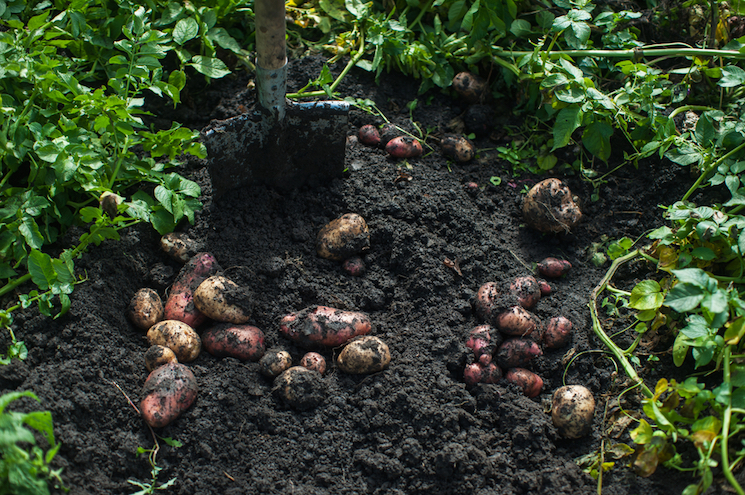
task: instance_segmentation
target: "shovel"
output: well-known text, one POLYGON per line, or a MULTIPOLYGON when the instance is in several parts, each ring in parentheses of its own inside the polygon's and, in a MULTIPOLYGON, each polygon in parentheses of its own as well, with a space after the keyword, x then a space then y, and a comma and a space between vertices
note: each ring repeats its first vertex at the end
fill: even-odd
POLYGON ((226 120, 212 121, 201 133, 210 158, 208 164, 211 177, 213 197, 218 197, 229 190, 253 183, 262 183, 283 189, 291 189, 301 186, 311 177, 329 179, 343 175, 349 105, 342 101, 325 101, 294 104, 286 101, 287 62, 285 36, 285 0, 256 0, 254 6, 257 50, 256 83, 259 103, 246 113, 226 120))

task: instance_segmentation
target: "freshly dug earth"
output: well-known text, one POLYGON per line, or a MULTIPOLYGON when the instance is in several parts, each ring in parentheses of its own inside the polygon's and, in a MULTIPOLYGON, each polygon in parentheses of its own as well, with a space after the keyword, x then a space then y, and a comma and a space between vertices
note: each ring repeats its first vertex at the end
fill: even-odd
MULTIPOLYGON (((181 172, 202 185, 204 208, 194 225, 183 228, 213 254, 231 279, 254 292, 254 310, 250 322, 266 333, 267 348, 287 348, 297 365, 304 352, 277 333, 281 316, 315 304, 369 313, 374 326, 371 333, 388 343, 393 358, 387 370, 370 375, 346 375, 332 366, 339 349, 321 351, 330 365, 324 377, 327 397, 318 407, 300 413, 283 405, 272 392, 272 381, 260 374, 258 363, 216 358, 204 351, 189 366, 200 385, 196 403, 171 425, 155 432, 183 443, 176 449, 160 441, 158 482, 177 479, 166 493, 193 494, 293 493, 298 494, 594 494, 597 484, 574 460, 600 447, 606 398, 619 395, 627 383, 602 353, 585 353, 570 363, 565 382, 587 386, 598 402, 592 434, 574 441, 560 439, 545 406, 553 391, 564 384, 565 353, 602 349, 591 330, 587 298, 605 271, 588 262, 590 245, 603 237, 635 237, 663 222, 658 203, 671 203, 687 189, 691 176, 669 163, 647 163, 622 169, 600 188, 600 201, 590 202, 592 188, 576 176, 555 172, 581 200, 585 217, 572 233, 548 236, 526 228, 520 215, 521 191, 545 177, 514 177, 493 148, 509 142, 503 116, 492 135, 475 140, 480 156, 465 165, 450 162, 436 149, 408 162, 391 159, 383 151, 348 140, 346 177, 312 182, 296 191, 281 191, 254 184, 213 200, 205 163, 190 161, 181 172), (562 314, 575 324, 570 346, 546 351, 531 364, 546 383, 542 394, 531 400, 507 382, 466 388, 461 374, 467 361, 466 337, 479 322, 471 305, 477 289, 487 281, 507 282, 530 271, 527 266, 550 256, 568 259, 573 267, 566 277, 550 281, 554 293, 541 299, 534 311, 543 321, 562 314), (318 229, 348 211, 364 216, 371 232, 371 248, 362 256, 368 270, 361 278, 344 273, 339 263, 319 258, 314 249, 318 229), (493 175, 503 178, 498 188, 488 182, 493 175), (462 276, 443 261, 457 261, 462 276)), ((159 236, 145 225, 122 232, 122 240, 95 247, 75 265, 90 280, 76 287, 70 312, 54 322, 31 310, 16 314, 13 330, 29 347, 29 358, 0 368, 1 390, 32 390, 52 413, 60 449, 55 461, 71 494, 125 494, 137 491, 127 480, 150 481, 150 467, 145 456, 136 456, 137 447, 151 448, 154 441, 146 425, 126 399, 138 404, 147 373, 144 363, 146 336, 124 317, 127 305, 138 288, 151 287, 164 297, 181 266, 159 250, 159 236)), ((254 103, 245 75, 190 90, 186 104, 174 110, 153 102, 156 124, 168 125, 174 119, 199 130, 212 118, 228 118, 254 103)), ((341 94, 373 99, 391 120, 409 129, 407 102, 415 99, 418 82, 389 73, 376 85, 365 73, 352 71, 340 87, 341 94)), ((650 479, 637 478, 625 465, 625 459, 603 477, 604 494, 678 494, 693 478, 660 468, 650 479)), ((465 112, 467 104, 445 92, 421 95, 414 116, 422 128, 451 133, 447 123, 465 112)), ((292 63, 294 90, 319 73, 322 61, 312 58, 292 63)), ((382 123, 356 109, 350 115, 349 136, 365 123, 382 123)), ((647 274, 643 267, 632 267, 619 274, 629 285, 647 274)), ((626 430, 608 441, 631 443, 626 430)), ((650 386, 662 375, 651 372, 644 372, 650 386)), ((629 392, 625 409, 640 405, 629 392)), ((30 411, 38 406, 30 401, 19 403, 30 411)), ((574 159, 569 149, 560 161, 574 159)))

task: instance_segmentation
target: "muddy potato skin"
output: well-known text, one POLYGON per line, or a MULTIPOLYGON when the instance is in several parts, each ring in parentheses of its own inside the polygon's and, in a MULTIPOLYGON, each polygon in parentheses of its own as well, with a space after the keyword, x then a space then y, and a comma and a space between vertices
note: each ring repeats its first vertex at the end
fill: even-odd
POLYGON ((468 385, 474 386, 478 383, 493 384, 499 382, 503 376, 500 368, 493 363, 490 363, 485 365, 477 362, 468 365, 464 371, 464 382, 468 385))
POLYGON ((153 345, 149 347, 144 356, 146 369, 150 372, 161 366, 170 362, 177 362, 177 357, 170 348, 160 345, 153 345))
POLYGON ((471 160, 475 157, 476 151, 475 145, 467 138, 463 136, 453 135, 448 135, 441 140, 440 144, 443 154, 453 159, 457 162, 465 163, 471 160))
POLYGON ((370 249, 370 235, 368 227, 363 217, 354 213, 347 213, 330 222, 319 231, 316 240, 316 251, 320 257, 336 261, 341 261, 370 249))
POLYGON ((506 371, 504 377, 507 381, 516 385, 520 388, 527 397, 532 398, 537 397, 541 392, 543 385, 543 381, 540 376, 524 368, 513 368, 506 371))
POLYGON ((572 322, 563 316, 550 318, 543 335, 543 339, 544 347, 550 349, 554 349, 566 346, 571 341, 572 335, 572 330, 573 326, 572 322))
POLYGON ((571 263, 569 261, 552 257, 548 257, 537 264, 537 269, 539 274, 544 277, 551 278, 558 278, 567 274, 572 267, 571 263))
POLYGON ((262 374, 268 378, 274 378, 276 377, 292 366, 292 357, 286 350, 268 350, 259 361, 259 369, 262 374))
POLYGON ((591 429, 595 410, 595 401, 593 395, 586 387, 579 385, 568 385, 557 389, 552 396, 552 420, 557 429, 560 436, 571 439, 579 438, 588 434, 591 429))
POLYGON ((204 348, 215 357, 231 357, 245 361, 259 361, 263 356, 266 350, 265 335, 259 328, 247 324, 241 325, 225 323, 216 325, 206 330, 201 337, 204 348))
POLYGON ((308 352, 302 357, 300 361, 300 365, 308 369, 317 371, 322 374, 326 371, 326 361, 324 357, 318 353, 314 352, 308 352))
POLYGON ((453 89, 465 100, 470 103, 475 103, 484 99, 486 95, 488 86, 485 80, 479 76, 469 72, 461 72, 456 74, 452 81, 453 89))
POLYGON ((524 308, 531 309, 535 307, 541 296, 541 290, 538 281, 532 276, 522 276, 517 278, 510 284, 510 290, 518 299, 519 304, 524 308))
POLYGON ((363 259, 359 256, 354 256, 343 261, 342 266, 342 270, 349 275, 352 276, 360 277, 364 275, 366 271, 366 267, 363 259))
POLYGON ((325 306, 313 306, 298 312, 289 314, 283 317, 280 323, 280 333, 302 347, 313 347, 318 346, 335 347, 343 344, 355 337, 368 334, 372 328, 369 317, 364 313, 337 309, 325 306))
POLYGON ((247 288, 241 287, 226 277, 219 275, 214 275, 204 280, 197 288, 194 293, 194 304, 199 311, 209 318, 219 322, 239 324, 245 323, 250 319, 251 309, 251 293, 247 288))
POLYGON ((184 233, 171 232, 162 236, 160 241, 161 249, 170 257, 178 262, 185 263, 189 261, 193 256, 197 254, 197 243, 190 237, 184 233))
POLYGON ((377 128, 374 125, 368 124, 359 128, 358 134, 358 138, 360 142, 366 145, 371 146, 377 146, 380 144, 381 140, 380 134, 377 128))
POLYGON ((477 326, 470 331, 466 342, 466 346, 473 351, 475 361, 485 366, 491 363, 493 354, 498 346, 502 343, 503 339, 497 329, 487 324, 477 326))
POLYGON ((385 150, 392 158, 413 158, 421 156, 423 152, 422 144, 416 139, 409 136, 400 136, 390 140, 385 146, 385 150))
POLYGON ((340 370, 346 373, 353 374, 367 374, 377 372, 386 368, 389 364, 391 360, 390 351, 386 343, 377 337, 371 336, 364 336, 352 341, 346 345, 337 358, 337 365, 340 370))
POLYGON ((195 307, 193 298, 194 292, 201 283, 210 276, 220 272, 221 268, 212 254, 207 252, 200 252, 193 256, 182 268, 170 290, 165 307, 165 319, 181 321, 195 328, 206 320, 206 316, 195 307))
POLYGON ((495 282, 486 282, 479 288, 474 305, 475 311, 480 318, 485 321, 490 321, 495 310, 495 306, 501 294, 498 284, 495 282))
POLYGON ((527 195, 523 204, 523 218, 529 226, 541 232, 548 233, 568 233, 576 226, 582 216, 579 206, 575 203, 571 191, 559 179, 551 178, 540 182, 531 188, 527 195))
POLYGON ((140 404, 140 411, 147 424, 154 428, 161 428, 171 423, 192 405, 198 395, 198 387, 196 379, 191 371, 184 365, 174 362, 170 362, 152 371, 146 380, 143 390, 143 398, 140 404))
POLYGON ((127 308, 126 313, 127 318, 137 327, 142 330, 147 330, 153 325, 164 319, 165 313, 161 298, 155 290, 148 288, 144 288, 137 291, 131 300, 127 308))
POLYGON ((522 368, 528 365, 533 358, 543 355, 541 349, 534 341, 520 338, 513 338, 507 340, 499 346, 495 355, 494 359, 498 365, 504 369, 515 368, 522 368))
POLYGON ((147 339, 150 345, 161 345, 172 350, 180 362, 190 362, 194 360, 198 357, 201 347, 201 339, 194 329, 188 325, 178 320, 164 320, 152 326, 147 333, 147 339))
POLYGON ((295 409, 302 410, 308 410, 316 407, 325 399, 327 391, 327 386, 323 380, 321 374, 317 371, 300 366, 294 366, 281 373, 274 381, 273 392, 287 405, 295 409))
POLYGON ((530 312, 521 306, 514 306, 499 314, 494 320, 495 326, 505 335, 526 337, 530 335, 540 327, 540 319, 534 314, 530 312))

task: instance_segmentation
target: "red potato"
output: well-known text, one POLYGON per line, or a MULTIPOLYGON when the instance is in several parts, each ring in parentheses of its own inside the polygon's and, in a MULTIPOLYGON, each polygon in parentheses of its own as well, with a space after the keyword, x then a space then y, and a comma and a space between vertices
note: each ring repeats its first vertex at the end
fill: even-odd
POLYGON ((249 325, 238 325, 226 323, 213 326, 204 332, 201 337, 204 348, 212 355, 218 357, 231 357, 245 361, 260 361, 266 350, 265 335, 259 328, 249 325))
POLYGON ((539 274, 544 277, 553 278, 558 278, 564 276, 572 267, 571 263, 566 260, 548 257, 537 264, 537 269, 539 274))
POLYGON ((490 325, 486 324, 475 327, 470 331, 468 340, 466 342, 466 346, 473 351, 475 360, 485 366, 491 363, 493 354, 497 347, 501 344, 502 340, 501 336, 497 330, 490 325))
POLYGON ((507 381, 516 385, 520 388, 527 397, 533 398, 539 395, 543 386, 543 381, 540 376, 528 370, 521 368, 508 369, 504 377, 507 381))
POLYGON ((161 366, 170 362, 177 362, 177 357, 170 348, 160 345, 151 345, 146 352, 144 357, 146 369, 150 372, 161 366))
POLYGON ((359 277, 364 275, 366 268, 365 264, 361 257, 357 256, 352 257, 347 259, 342 263, 342 270, 351 276, 355 276, 359 277))
POLYGON ((538 281, 532 276, 522 276, 515 279, 510 286, 510 290, 518 299, 519 304, 524 308, 531 309, 537 304, 541 296, 541 290, 538 281))
POLYGON ((391 123, 387 123, 382 126, 380 133, 380 146, 384 147, 393 139, 402 136, 402 131, 395 124, 391 123))
POLYGON ((307 347, 320 346, 335 347, 345 343, 354 337, 369 334, 372 328, 369 317, 365 313, 342 310, 324 306, 313 306, 294 313, 289 314, 283 317, 280 323, 280 333, 301 346, 307 347))
POLYGON ((143 390, 143 398, 140 404, 140 411, 147 424, 154 428, 165 427, 176 419, 194 403, 198 393, 198 387, 196 379, 192 372, 184 365, 175 362, 171 362, 152 371, 146 380, 143 390))
POLYGON ((161 298, 154 289, 144 288, 137 291, 131 300, 127 308, 125 313, 127 317, 134 325, 142 330, 147 330, 155 324, 164 319, 165 315, 164 309, 161 298))
POLYGON ((180 362, 191 362, 197 358, 201 349, 201 339, 194 329, 188 325, 178 320, 165 320, 158 323, 149 329, 147 333, 147 339, 150 345, 161 345, 170 348, 174 353, 180 362))
POLYGON ((321 355, 315 352, 308 352, 301 358, 300 365, 308 369, 317 371, 322 374, 326 371, 326 362, 325 358, 321 355))
POLYGON ((543 338, 544 347, 550 349, 556 349, 567 345, 571 340, 573 327, 572 322, 563 316, 551 318, 544 331, 543 338))
POLYGON ((548 282, 542 279, 537 279, 538 284, 539 284, 541 295, 541 297, 545 297, 550 295, 552 293, 552 289, 548 282))
POLYGON ((498 382, 502 377, 502 370, 493 363, 486 364, 486 365, 479 363, 473 363, 468 365, 464 371, 464 382, 468 385, 474 385, 478 383, 493 384, 498 382))
POLYGON ((209 318, 219 322, 239 324, 244 324, 249 320, 252 308, 252 293, 248 288, 242 287, 222 275, 213 275, 202 282, 194 292, 194 304, 199 311, 209 318))
POLYGON ((521 306, 516 305, 501 313, 493 320, 496 327, 504 334, 512 336, 520 336, 525 337, 531 334, 540 327, 540 319, 534 314, 525 309, 521 306))
POLYGON ((366 145, 371 146, 379 146, 381 139, 380 134, 376 126, 368 124, 359 128, 358 134, 358 138, 360 142, 366 145))
POLYGON ((385 149, 388 154, 395 158, 413 158, 421 156, 423 152, 422 144, 416 139, 409 136, 400 136, 391 140, 386 144, 385 149))
POLYGON ((498 284, 495 282, 487 282, 480 287, 477 294, 474 306, 477 314, 480 318, 486 321, 490 321, 493 315, 498 300, 501 294, 498 284))
POLYGON ((504 369, 517 368, 522 368, 528 365, 533 358, 543 355, 541 349, 534 341, 518 338, 514 338, 505 341, 497 350, 494 356, 497 365, 504 369))
POLYGON ((222 270, 211 253, 201 252, 192 257, 183 267, 171 288, 165 307, 165 320, 179 320, 195 328, 205 321, 206 317, 195 307, 193 298, 194 292, 201 283, 210 276, 222 270))

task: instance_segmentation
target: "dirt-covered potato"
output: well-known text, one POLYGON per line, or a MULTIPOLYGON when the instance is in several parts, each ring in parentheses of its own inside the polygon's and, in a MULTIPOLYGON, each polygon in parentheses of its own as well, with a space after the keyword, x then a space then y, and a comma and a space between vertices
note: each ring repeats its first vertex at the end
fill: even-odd
POLYGON ((247 322, 250 318, 252 303, 252 294, 248 288, 242 287, 226 277, 219 275, 214 275, 203 281, 194 292, 194 303, 197 309, 207 317, 219 322, 242 324, 247 322))
POLYGON ((560 436, 571 439, 579 438, 587 434, 591 430, 595 409, 595 401, 593 395, 586 387, 579 385, 568 385, 560 388, 555 391, 552 398, 552 420, 557 429, 560 436))
POLYGON ((537 304, 541 296, 541 290, 538 281, 532 276, 521 276, 514 279, 510 286, 510 290, 518 299, 519 304, 524 308, 531 309, 537 304))
POLYGON ((223 323, 209 328, 202 335, 202 342, 205 349, 215 357, 231 357, 246 361, 257 361, 261 359, 266 349, 264 333, 257 327, 245 324, 237 324, 223 323))
POLYGON ((259 369, 262 374, 263 375, 269 378, 274 378, 276 377, 292 366, 292 357, 286 350, 268 350, 259 361, 259 369))
POLYGON ((466 346, 473 351, 475 361, 485 366, 492 362, 492 357, 497 347, 501 344, 503 339, 498 331, 490 325, 480 325, 472 329, 466 342, 466 346))
POLYGON ((186 263, 199 252, 198 243, 187 234, 183 233, 171 232, 161 237, 160 244, 161 248, 168 256, 177 261, 182 263, 186 263))
POLYGON ((478 75, 468 72, 461 72, 456 74, 452 81, 453 89, 465 100, 470 103, 475 103, 481 101, 486 97, 488 89, 488 85, 486 81, 478 75))
POLYGON ((478 362, 467 365, 464 371, 464 382, 468 385, 474 385, 478 383, 493 384, 498 382, 502 377, 502 370, 493 363, 483 364, 478 362))
POLYGON ((153 345, 149 347, 144 356, 146 369, 150 372, 161 366, 170 362, 177 362, 177 358, 173 351, 169 348, 161 345, 153 345))
POLYGON ((306 368, 317 371, 322 374, 326 371, 326 361, 324 357, 318 353, 314 352, 308 352, 302 357, 300 361, 300 365, 306 368))
POLYGON ((527 337, 540 327, 540 319, 534 314, 530 312, 521 306, 516 305, 499 314, 492 320, 497 328, 506 335, 527 337))
POLYGON ((358 138, 359 142, 369 146, 379 146, 381 139, 380 134, 377 127, 373 125, 368 124, 362 126, 358 131, 358 138))
POLYGON ((198 387, 194 374, 185 366, 176 362, 171 362, 160 367, 151 372, 146 381, 143 390, 143 398, 140 404, 140 411, 147 424, 154 428, 158 428, 166 426, 172 422, 191 406, 197 397, 198 387))
POLYGON ((391 358, 389 347, 380 338, 373 336, 364 336, 350 342, 346 345, 337 358, 337 365, 341 371, 351 374, 367 374, 377 372, 384 369, 389 365, 391 358))
POLYGON ((463 136, 457 135, 447 135, 440 142, 441 149, 443 154, 453 159, 457 162, 467 162, 473 159, 476 154, 476 148, 473 142, 469 139, 463 136))
POLYGON ((552 288, 545 279, 537 279, 539 286, 541 294, 541 297, 545 297, 549 296, 552 292, 552 288))
POLYGON ((505 373, 504 377, 507 381, 516 385, 520 388, 527 397, 533 398, 539 395, 543 386, 543 381, 540 376, 524 368, 511 368, 505 373))
POLYGON ((219 272, 221 268, 212 254, 207 252, 200 252, 193 256, 182 268, 176 280, 170 290, 165 307, 165 320, 179 320, 195 328, 206 320, 206 316, 195 307, 193 297, 194 292, 197 288, 206 278, 219 272))
POLYGON ((147 330, 155 324, 164 319, 165 315, 163 304, 161 298, 155 290, 148 288, 142 288, 137 291, 131 300, 126 310, 126 316, 135 326, 142 330, 147 330))
POLYGON ((201 340, 199 336, 193 328, 185 323, 177 320, 164 320, 152 326, 147 333, 147 339, 150 345, 161 345, 170 348, 174 353, 180 362, 191 362, 197 358, 201 349, 201 340))
POLYGON ((385 123, 380 130, 380 146, 385 147, 391 140, 403 135, 402 134, 402 131, 399 127, 392 123, 385 123))
POLYGON ((99 200, 99 206, 102 211, 108 216, 113 219, 118 215, 118 207, 123 203, 124 199, 120 196, 110 191, 106 191, 100 195, 99 200))
POLYGON ((488 322, 491 321, 493 314, 495 311, 495 306, 501 294, 499 286, 496 282, 486 282, 479 289, 474 304, 474 308, 478 316, 483 320, 488 322))
POLYGON ((552 178, 540 182, 531 188, 524 201, 522 210, 524 219, 529 226, 541 232, 548 233, 568 233, 575 227, 580 220, 582 215, 580 209, 568 187, 558 179, 552 178))
POLYGON ((341 261, 370 249, 370 235, 368 227, 363 217, 355 213, 347 213, 330 222, 319 231, 316 240, 316 253, 323 258, 337 261, 341 261))
POLYGON ((364 275, 366 268, 365 264, 363 260, 360 256, 354 256, 343 261, 342 266, 342 270, 346 273, 350 275, 359 277, 364 275))
POLYGON ((385 146, 385 151, 394 158, 413 158, 421 156, 423 152, 423 148, 420 142, 415 138, 408 136, 399 136, 389 141, 385 146))
POLYGON ((533 358, 543 355, 540 347, 533 341, 526 339, 514 338, 507 340, 499 346, 494 357, 497 364, 504 369, 515 368, 522 368, 528 365, 533 358))
POLYGON ((313 306, 297 312, 289 314, 283 317, 280 323, 280 333, 302 347, 309 347, 320 346, 335 347, 345 343, 354 337, 368 334, 372 328, 369 317, 365 313, 337 309, 325 306, 313 306))
POLYGON ((563 316, 559 316, 550 319, 543 334, 542 340, 545 348, 554 349, 562 347, 566 345, 571 341, 572 335, 572 322, 563 316))
POLYGON ((320 372, 300 366, 295 366, 286 370, 274 380, 273 392, 287 405, 298 410, 308 410, 316 407, 325 399, 327 392, 327 386, 322 377, 320 372))
POLYGON ((548 257, 537 264, 537 269, 539 274, 544 277, 553 278, 559 278, 566 274, 573 267, 569 261, 552 257, 548 257))

